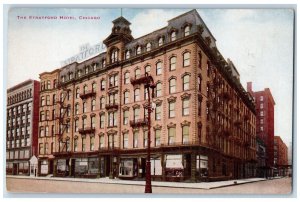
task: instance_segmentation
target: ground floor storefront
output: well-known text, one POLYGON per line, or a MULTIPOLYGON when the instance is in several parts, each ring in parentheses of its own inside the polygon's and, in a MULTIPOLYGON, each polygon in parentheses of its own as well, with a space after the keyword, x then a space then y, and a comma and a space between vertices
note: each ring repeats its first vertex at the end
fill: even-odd
POLYGON ((29 158, 27 161, 27 159, 25 160, 11 161, 7 161, 6 164, 6 174, 11 175, 29 175, 29 166, 30 168, 29 158))
MULTIPOLYGON (((231 157, 215 151, 206 148, 184 147, 162 147, 151 149, 151 174, 152 180, 163 181, 184 181, 188 182, 209 181, 215 181, 256 177, 255 161, 247 161, 231 157)), ((146 160, 147 158, 146 149, 137 149, 127 150, 112 149, 108 150, 101 150, 93 152, 72 153, 72 152, 54 154, 53 165, 53 176, 56 177, 95 178, 104 177, 124 179, 144 180, 146 175, 146 160)), ((42 161, 41 168, 45 165, 45 171, 47 166, 49 171, 50 160, 42 161)))

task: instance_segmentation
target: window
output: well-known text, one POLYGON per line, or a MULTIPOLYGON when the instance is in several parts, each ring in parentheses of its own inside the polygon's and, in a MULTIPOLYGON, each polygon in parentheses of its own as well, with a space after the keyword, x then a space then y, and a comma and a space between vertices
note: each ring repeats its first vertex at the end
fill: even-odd
POLYGON ((262 96, 260 96, 260 101, 263 101, 264 99, 264 97, 262 96))
POLYGON ((93 71, 97 71, 96 70, 98 66, 98 63, 94 63, 96 64, 93 64, 93 71))
POLYGON ((182 110, 183 116, 189 115, 189 99, 185 99, 181 102, 183 102, 182 105, 182 110))
POLYGON ((171 41, 175 41, 176 39, 176 33, 177 32, 173 31, 171 33, 171 41))
POLYGON ((176 80, 177 79, 173 78, 169 80, 169 93, 175 93, 176 91, 176 80))
POLYGON ((102 97, 100 99, 100 109, 104 109, 105 107, 105 99, 106 98, 102 97))
POLYGON ((74 151, 77 152, 78 150, 78 139, 74 139, 74 151))
POLYGON ((55 132, 55 126, 53 124, 51 127, 52 136, 54 136, 55 132))
POLYGON ((82 137, 82 151, 84 152, 85 151, 86 143, 86 138, 84 137, 82 137))
POLYGON ((43 143, 40 143, 39 146, 39 154, 44 154, 43 143))
POLYGON ((190 76, 189 75, 185 75, 183 78, 183 91, 189 90, 190 76))
POLYGON ((45 135, 46 137, 49 136, 49 127, 47 126, 45 126, 45 135))
POLYGON ((80 120, 76 119, 74 125, 75 128, 75 132, 78 132, 79 130, 79 121, 80 120))
POLYGON ((139 118, 139 108, 135 108, 133 112, 134 112, 133 116, 134 114, 134 121, 137 121, 139 118))
POLYGON ((146 46, 146 50, 147 52, 151 50, 151 43, 147 43, 146 46))
POLYGON ((83 113, 87 112, 87 103, 85 102, 83 102, 83 113))
POLYGON ((96 83, 93 83, 92 86, 92 92, 96 92, 96 83))
POLYGON ((41 98, 41 106, 44 106, 45 104, 45 97, 43 95, 41 98))
POLYGON ((156 75, 161 75, 162 73, 162 64, 163 63, 159 62, 156 64, 156 75))
POLYGON ((148 100, 148 92, 147 88, 144 87, 144 100, 148 100))
POLYGON ((44 137, 44 127, 41 126, 39 132, 40 130, 40 137, 44 137))
POLYGON ((169 128, 168 131, 168 145, 171 145, 175 143, 175 128, 171 127, 173 128, 169 128))
POLYGON ((149 66, 148 64, 145 68, 145 74, 148 73, 149 75, 151 68, 150 64, 149 66))
POLYGON ((146 108, 144 108, 144 119, 147 120, 148 118, 148 109, 146 108))
POLYGON ((100 117, 100 128, 104 128, 105 124, 105 114, 101 114, 100 117))
POLYGON ((184 29, 184 36, 186 36, 190 35, 190 26, 186 26, 184 29))
POLYGON ((79 113, 79 104, 77 102, 75 105, 75 115, 78 115, 79 113))
POLYGON ((198 91, 201 92, 202 79, 201 76, 198 76, 198 91))
POLYGON ((260 119, 260 124, 263 124, 264 122, 264 120, 262 119, 260 119))
POLYGON ((101 91, 105 90, 106 86, 106 83, 104 79, 102 79, 101 82, 101 91))
POLYGON ((135 76, 136 80, 138 78, 140 78, 141 74, 140 76, 141 72, 139 68, 135 70, 135 76))
POLYGON ((94 98, 91 102, 91 111, 94 111, 96 107, 96 100, 94 98))
POLYGON ((124 149, 128 148, 128 133, 124 133, 123 136, 123 147, 124 149))
POLYGON ((124 84, 129 84, 129 74, 130 76, 129 72, 126 72, 124 75, 124 84))
POLYGON ((108 144, 109 148, 113 148, 114 147, 113 142, 113 135, 109 135, 108 138, 108 144))
POLYGON ((94 151, 94 142, 95 138, 96 137, 92 136, 90 138, 90 151, 94 151))
POLYGON ((158 41, 158 46, 162 46, 163 44, 163 38, 161 36, 158 41))
POLYGON ((155 147, 160 146, 160 142, 161 130, 155 130, 155 146, 157 146, 155 147))
POLYGON ((87 67, 89 66, 85 67, 85 74, 88 74, 89 72, 89 67, 87 67))
POLYGON ((198 101, 198 115, 201 116, 202 110, 201 111, 202 105, 202 99, 199 98, 198 101))
POLYGON ((108 118, 109 119, 108 122, 109 120, 108 124, 109 122, 109 127, 112 127, 117 126, 117 112, 110 112, 108 114, 108 118))
POLYGON ((47 95, 46 98, 46 105, 50 105, 50 95, 47 95))
POLYGON ((88 90, 88 86, 86 84, 83 88, 84 95, 85 94, 86 94, 88 90))
POLYGON ((102 148, 104 147, 104 135, 102 135, 101 134, 100 138, 99 142, 100 140, 99 147, 102 148))
POLYGON ((139 131, 134 131, 133 142, 133 147, 136 148, 138 147, 138 139, 139 131))
POLYGON ((174 56, 170 58, 170 65, 169 70, 172 71, 176 69, 176 57, 174 56))
POLYGON ((134 102, 139 101, 140 101, 140 89, 135 89, 134 92, 134 102))
POLYGON ((175 117, 175 102, 169 102, 169 118, 171 118, 175 117))
MULTIPOLYGON (((143 145, 145 148, 148 147, 148 130, 144 130, 143 133, 144 139, 143 143, 145 143, 143 145)), ((151 144, 151 143, 150 142, 150 144, 151 144)))
POLYGON ((114 76, 111 76, 109 80, 110 82, 109 83, 109 87, 113 87, 118 86, 118 76, 116 75, 112 75, 114 76))
POLYGON ((263 109, 264 106, 262 102, 260 105, 260 109, 263 109))
POLYGON ((264 111, 260 111, 260 116, 264 116, 264 111))
POLYGON ((45 116, 46 119, 44 120, 50 120, 50 111, 48 110, 46 110, 46 118, 45 116))
POLYGON ((187 52, 183 54, 183 66, 185 67, 190 65, 190 54, 191 53, 187 52))
POLYGON ((130 103, 129 102, 129 91, 125 91, 124 94, 124 104, 130 103))
POLYGON ((127 110, 126 109, 123 113, 123 125, 127 125, 128 123, 129 111, 127 110))
POLYGON ((78 70, 77 73, 78 77, 81 77, 81 70, 78 70))
POLYGON ((261 132, 265 129, 264 128, 263 126, 260 126, 260 130, 261 132))
POLYGON ((187 144, 189 140, 189 126, 183 126, 182 129, 182 142, 183 144, 187 144))
POLYGON ((92 117, 91 118, 91 127, 94 128, 96 127, 96 117, 94 116, 92 117))
POLYGON ((117 62, 118 58, 118 52, 119 51, 115 50, 111 53, 111 63, 117 62))
POLYGON ((141 47, 139 45, 136 49, 136 54, 138 54, 136 55, 141 54, 141 47))
POLYGON ((103 69, 106 65, 106 60, 104 58, 102 61, 102 67, 103 69))
POLYGON ((82 128, 85 129, 87 125, 87 119, 88 118, 84 117, 82 119, 82 128))
POLYGON ((48 154, 48 143, 46 141, 45 146, 45 154, 48 154))
POLYGON ((157 83, 156 88, 156 97, 162 96, 162 85, 159 81, 159 83, 157 83))
POLYGON ((155 113, 155 120, 161 120, 161 105, 156 104, 155 113))
POLYGON ((130 51, 128 49, 125 54, 125 59, 129 59, 130 57, 130 51))
POLYGON ((80 89, 78 87, 76 90, 76 98, 78 99, 80 96, 80 89))
POLYGON ((44 121, 45 120, 45 116, 44 111, 41 111, 40 114, 40 121, 44 121))

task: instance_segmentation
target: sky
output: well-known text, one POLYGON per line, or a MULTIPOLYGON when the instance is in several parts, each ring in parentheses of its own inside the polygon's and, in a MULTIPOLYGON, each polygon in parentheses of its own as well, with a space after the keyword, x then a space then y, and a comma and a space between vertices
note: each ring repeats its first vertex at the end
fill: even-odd
MULTIPOLYGON (((247 81, 253 81, 253 91, 259 91, 269 87, 276 103, 275 108, 275 135, 279 135, 288 146, 292 139, 292 103, 293 81, 293 46, 294 42, 293 35, 294 29, 293 25, 294 15, 293 11, 288 9, 196 9, 216 39, 217 46, 224 57, 232 60, 240 74, 241 84, 246 88, 247 81)), ((7 37, 8 48, 7 71, 7 89, 29 78, 39 80, 39 74, 45 71, 50 71, 61 67, 61 62, 79 53, 79 47, 87 43, 93 45, 103 41, 111 33, 112 21, 121 15, 121 9, 93 9, 23 8, 14 8, 9 11, 7 37), (75 17, 77 20, 29 20, 28 16, 66 16, 75 17), (79 20, 79 16, 94 16, 101 18, 97 20, 79 20), (19 19, 25 15, 28 19, 19 19)), ((167 25, 168 20, 192 9, 137 9, 123 8, 122 14, 131 24, 132 36, 136 38, 163 27, 167 25)))

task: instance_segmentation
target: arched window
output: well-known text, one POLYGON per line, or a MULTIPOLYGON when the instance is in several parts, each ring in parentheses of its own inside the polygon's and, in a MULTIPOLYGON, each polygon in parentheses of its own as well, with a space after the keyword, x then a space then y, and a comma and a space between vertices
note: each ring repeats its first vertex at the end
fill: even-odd
POLYGON ((130 51, 128 49, 125 53, 125 59, 129 59, 130 57, 130 51))
POLYGON ((183 55, 183 66, 185 67, 190 65, 190 52, 185 52, 183 55))
POLYGON ((75 115, 78 115, 79 113, 79 103, 76 103, 75 106, 75 115))
POLYGON ((170 63, 169 70, 172 71, 176 69, 176 57, 174 56, 173 55, 170 59, 170 63))
POLYGON ((92 91, 95 92, 96 92, 96 83, 93 83, 92 86, 92 91))
POLYGON ((157 83, 155 90, 156 88, 156 97, 158 97, 162 96, 162 85, 159 81, 159 83, 157 83))
POLYGON ((84 95, 86 92, 87 94, 88 88, 88 86, 86 84, 83 88, 84 95))
POLYGON ((176 39, 176 33, 177 32, 173 31, 171 33, 171 41, 175 41, 176 39))
POLYGON ((78 88, 76 88, 76 98, 79 98, 80 94, 80 89, 78 88))
POLYGON ((176 91, 176 79, 175 78, 171 78, 169 81, 169 93, 175 93, 176 91))
POLYGON ((147 52, 151 50, 151 43, 150 42, 146 44, 146 50, 147 52))
POLYGON ((94 98, 91 102, 91 111, 94 111, 96 107, 96 100, 94 98))
POLYGON ((134 90, 134 101, 137 102, 135 101, 140 101, 140 88, 139 90, 138 88, 134 90))
POLYGON ((124 104, 130 103, 129 102, 129 91, 125 91, 124 94, 124 104))
POLYGON ((111 63, 113 63, 117 61, 118 59, 118 50, 113 50, 111 54, 111 63))
POLYGON ((141 46, 139 46, 136 48, 136 52, 137 56, 139 54, 141 54, 141 46))
POLYGON ((135 76, 136 80, 138 78, 140 78, 140 74, 141 72, 139 68, 138 67, 135 71, 135 76))
POLYGON ((163 44, 163 38, 161 36, 158 41, 158 46, 162 46, 163 44))
POLYGON ((105 99, 106 98, 102 97, 100 99, 100 109, 104 109, 105 105, 105 99))
POLYGON ((184 29, 184 36, 186 36, 190 35, 190 27, 188 24, 184 29))
POLYGON ((150 64, 149 66, 148 64, 145 68, 145 73, 148 73, 149 75, 151 68, 150 64))
POLYGON ((190 76, 189 75, 185 75, 184 77, 183 75, 183 91, 188 90, 189 90, 190 78, 190 76))
POLYGON ((163 63, 159 62, 156 64, 156 75, 161 75, 162 73, 162 64, 163 63))
POLYGON ((87 103, 85 102, 83 102, 83 113, 87 112, 87 103))
POLYGON ((129 84, 129 76, 130 76, 129 72, 126 72, 124 75, 124 84, 129 84))

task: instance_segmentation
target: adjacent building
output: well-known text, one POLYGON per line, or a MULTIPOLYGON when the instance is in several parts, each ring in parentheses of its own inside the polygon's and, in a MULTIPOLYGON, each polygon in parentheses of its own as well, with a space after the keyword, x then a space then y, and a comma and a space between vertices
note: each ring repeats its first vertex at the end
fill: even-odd
POLYGON ((27 80, 15 86, 14 86, 7 90, 7 107, 6 111, 7 115, 6 126, 7 130, 6 139, 6 173, 12 175, 28 175, 31 173, 35 173, 34 167, 30 168, 29 160, 33 155, 37 156, 38 143, 38 139, 39 107, 39 93, 40 85, 38 81, 32 80, 27 80))
POLYGON ((289 165, 288 158, 288 148, 281 138, 280 136, 274 136, 274 164, 275 168, 274 173, 275 176, 287 176, 288 172, 289 165))
POLYGON ((224 59, 216 47, 216 40, 195 9, 168 21, 167 26, 136 39, 131 35, 130 22, 123 17, 114 20, 111 33, 104 41, 107 51, 80 63, 75 62, 49 73, 47 72, 40 74, 41 82, 39 152, 41 174, 48 174, 52 172, 54 176, 66 176, 91 178, 98 177, 117 177, 122 179, 145 178, 148 124, 147 101, 148 96, 144 86, 146 80, 152 79, 156 86, 153 99, 151 97, 153 111, 151 115, 151 174, 153 179, 172 181, 207 181, 242 178, 255 176, 256 150, 256 112, 252 96, 244 90, 239 80, 239 74, 232 61, 224 59))
MULTIPOLYGON (((256 108, 256 129, 257 137, 262 141, 266 151, 265 156, 265 166, 258 168, 262 170, 258 172, 263 173, 267 176, 273 176, 274 164, 274 110, 275 102, 273 98, 272 94, 269 88, 265 88, 264 90, 260 91, 252 91, 252 82, 247 82, 247 91, 254 97, 256 108)), ((262 154, 257 154, 260 155, 262 154)))

